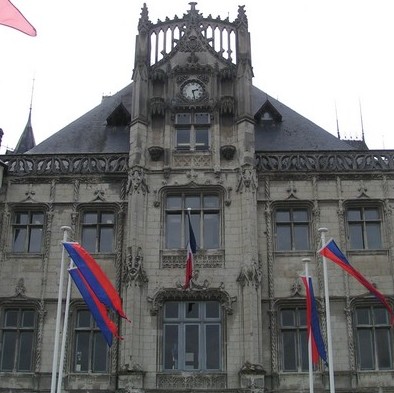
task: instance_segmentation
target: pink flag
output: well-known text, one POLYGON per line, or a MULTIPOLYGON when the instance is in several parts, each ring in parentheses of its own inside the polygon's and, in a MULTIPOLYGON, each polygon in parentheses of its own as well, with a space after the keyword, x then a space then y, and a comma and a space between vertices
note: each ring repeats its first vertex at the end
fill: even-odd
POLYGON ((190 211, 188 213, 189 235, 189 240, 187 246, 187 255, 185 271, 185 280, 184 289, 188 289, 190 287, 190 283, 192 278, 194 266, 194 254, 196 253, 197 247, 196 241, 193 229, 191 223, 190 211))
POLYGON ((28 35, 33 36, 37 35, 36 29, 32 26, 18 9, 8 0, 0 0, 0 24, 16 29, 28 35))

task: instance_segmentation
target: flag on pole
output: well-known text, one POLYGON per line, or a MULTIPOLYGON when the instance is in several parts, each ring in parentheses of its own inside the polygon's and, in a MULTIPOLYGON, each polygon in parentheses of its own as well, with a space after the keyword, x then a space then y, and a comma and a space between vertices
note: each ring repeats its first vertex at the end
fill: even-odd
POLYGON ((31 36, 36 36, 37 34, 36 30, 28 21, 18 9, 8 0, 0 0, 0 24, 13 28, 31 36))
POLYGON ((323 360, 326 366, 328 367, 327 356, 324 343, 321 332, 319 318, 317 309, 316 300, 314 294, 312 282, 312 278, 310 276, 308 279, 304 276, 300 276, 305 286, 306 291, 307 313, 307 321, 308 337, 311 336, 312 350, 312 361, 315 365, 318 363, 319 357, 323 360))
POLYGON ((195 237, 191 223, 190 211, 188 211, 188 220, 189 234, 189 238, 187 246, 187 255, 185 273, 185 280, 184 289, 188 289, 190 286, 190 280, 191 282, 194 266, 194 255, 196 252, 197 246, 195 237))
POLYGON ((88 284, 99 300, 102 303, 109 308, 118 313, 119 316, 128 320, 122 308, 121 299, 118 293, 115 289, 112 284, 99 265, 94 259, 79 243, 73 242, 63 242, 63 245, 71 258, 88 284))
POLYGON ((108 345, 111 346, 113 339, 113 335, 118 338, 121 338, 118 333, 117 327, 115 324, 108 316, 106 307, 101 303, 77 267, 68 270, 72 278, 80 292, 92 315, 95 320, 97 325, 101 331, 108 345))
POLYGON ((346 271, 356 279, 378 299, 385 307, 389 313, 391 317, 391 323, 394 324, 394 312, 387 301, 384 295, 379 291, 357 270, 353 267, 339 248, 333 239, 331 239, 319 251, 320 254, 326 257, 338 265, 346 271))

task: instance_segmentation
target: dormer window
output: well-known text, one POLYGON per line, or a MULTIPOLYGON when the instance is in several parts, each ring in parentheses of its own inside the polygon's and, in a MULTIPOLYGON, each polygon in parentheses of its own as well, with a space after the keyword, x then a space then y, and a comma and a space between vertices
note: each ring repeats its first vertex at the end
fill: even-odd
POLYGON ((264 112, 261 119, 264 121, 272 121, 273 119, 270 113, 268 112, 264 112))
POLYGON ((177 113, 175 120, 175 145, 177 150, 200 151, 205 151, 209 149, 209 139, 210 117, 210 113, 177 113))

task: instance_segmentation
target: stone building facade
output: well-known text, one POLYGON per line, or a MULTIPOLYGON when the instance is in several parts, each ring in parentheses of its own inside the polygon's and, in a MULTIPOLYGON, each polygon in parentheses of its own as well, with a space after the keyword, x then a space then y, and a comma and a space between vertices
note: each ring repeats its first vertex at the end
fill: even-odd
MULTIPOLYGON (((124 308, 132 323, 117 319, 123 339, 107 347, 77 291, 73 287, 64 369, 63 390, 69 392, 155 392, 184 391, 284 393, 309 391, 306 342, 305 295, 299 276, 304 271, 303 259, 310 259, 310 273, 314 280, 325 341, 326 337, 322 262, 316 251, 320 248, 319 228, 325 227, 351 261, 393 304, 394 289, 393 228, 392 206, 394 202, 394 151, 369 151, 364 142, 345 141, 335 137, 253 85, 253 71, 247 14, 241 5, 236 20, 205 17, 191 1, 189 10, 182 16, 151 23, 147 6, 142 7, 138 28, 132 83, 35 147, 0 157, 7 167, 0 192, 1 233, 0 242, 0 392, 44 392, 50 390, 60 264, 65 226, 69 240, 80 242, 95 257, 121 294, 124 308), (186 256, 188 207, 198 246, 190 289, 183 289, 186 256)), ((328 264, 335 382, 338 393, 394 392, 393 333, 387 311, 363 287, 336 266, 328 264)), ((314 371, 315 392, 329 391, 328 369, 321 362, 314 371)))

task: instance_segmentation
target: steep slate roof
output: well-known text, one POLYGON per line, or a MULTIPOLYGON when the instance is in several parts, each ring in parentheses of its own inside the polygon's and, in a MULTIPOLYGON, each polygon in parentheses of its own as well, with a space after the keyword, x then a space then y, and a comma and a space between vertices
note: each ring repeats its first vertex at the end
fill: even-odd
MULTIPOLYGON (((109 97, 105 97, 99 105, 27 152, 32 154, 75 153, 129 153, 129 129, 127 124, 116 120, 131 107, 132 91, 133 84, 130 84, 114 95, 109 97)), ((262 107, 267 108, 273 113, 275 121, 266 121, 257 119, 255 130, 255 152, 274 151, 300 151, 323 150, 356 150, 356 148, 334 136, 272 97, 268 96, 265 92, 253 86, 252 95, 253 114, 258 114, 262 107)))
MULTIPOLYGON (((252 93, 253 113, 256 114, 267 101, 280 115, 281 119, 279 120, 266 121, 257 119, 255 130, 255 152, 274 151, 290 151, 355 150, 353 146, 339 139, 314 123, 296 112, 277 100, 255 87, 253 87, 252 93)), ((276 113, 273 113, 274 118, 276 113)))
POLYGON ((30 108, 28 119, 27 123, 14 151, 9 153, 12 154, 22 154, 36 146, 33 130, 31 122, 31 115, 32 109, 30 108))
POLYGON ((125 108, 131 108, 132 84, 130 84, 113 96, 103 97, 102 102, 97 106, 42 142, 32 149, 27 152, 30 154, 57 154, 102 153, 129 153, 129 129, 128 122, 122 121, 114 122, 114 118, 125 112, 125 108))

